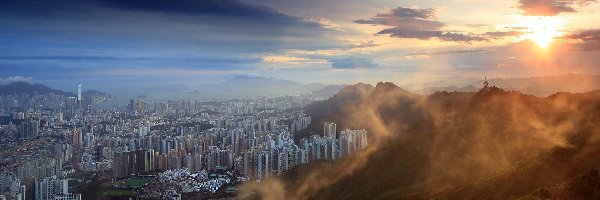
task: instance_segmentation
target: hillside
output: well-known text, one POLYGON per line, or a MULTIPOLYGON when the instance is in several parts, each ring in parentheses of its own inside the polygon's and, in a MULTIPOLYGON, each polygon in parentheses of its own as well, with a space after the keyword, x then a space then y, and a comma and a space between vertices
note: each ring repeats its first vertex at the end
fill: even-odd
POLYGON ((366 128, 369 132, 369 148, 359 154, 332 162, 311 164, 292 170, 284 181, 287 197, 301 199, 520 199, 591 199, 599 197, 600 185, 598 172, 600 149, 600 92, 591 92, 580 94, 560 93, 544 98, 537 97, 494 87, 476 92, 439 92, 426 97, 412 94, 390 83, 380 83, 375 87, 363 83, 347 87, 329 99, 307 106, 307 113, 313 117, 313 131, 320 133, 322 121, 332 121, 338 123, 338 131, 347 128, 366 128))
MULTIPOLYGON (((513 78, 500 78, 488 79, 489 83, 508 90, 518 90, 525 94, 531 94, 540 97, 546 97, 555 93, 560 92, 580 93, 595 90, 600 90, 600 75, 586 74, 563 74, 563 75, 539 77, 513 78)), ((442 91, 451 92, 455 91, 462 92, 475 92, 480 89, 473 86, 481 86, 484 80, 462 79, 455 78, 446 81, 432 82, 419 85, 411 84, 411 88, 420 88, 413 91, 420 94, 432 94, 438 91, 442 91)))
POLYGON ((52 93, 54 94, 66 96, 75 96, 75 94, 71 92, 66 92, 59 90, 53 89, 47 86, 40 84, 32 84, 24 82, 13 82, 6 85, 0 85, 0 95, 15 95, 13 94, 19 95, 26 94, 33 95, 37 93, 39 95, 43 95, 52 93))
POLYGON ((194 90, 189 93, 195 96, 209 96, 222 97, 241 98, 261 96, 274 96, 295 95, 305 93, 309 93, 313 91, 322 92, 331 94, 329 91, 336 88, 329 88, 325 85, 320 83, 314 83, 304 84, 293 81, 275 78, 255 76, 235 76, 222 82, 206 85, 201 85, 194 88, 194 90))
POLYGON ((338 92, 342 89, 346 87, 348 85, 328 85, 326 86, 316 90, 311 91, 311 94, 316 97, 323 98, 328 98, 332 96, 338 92))

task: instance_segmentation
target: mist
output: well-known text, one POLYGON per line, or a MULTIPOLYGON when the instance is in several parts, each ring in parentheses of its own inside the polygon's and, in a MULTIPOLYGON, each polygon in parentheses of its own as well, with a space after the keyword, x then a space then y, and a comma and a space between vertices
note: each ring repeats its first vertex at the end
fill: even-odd
MULTIPOLYGON (((462 188, 474 187, 474 183, 490 182, 502 177, 512 175, 532 162, 536 163, 540 156, 550 155, 562 149, 577 149, 582 144, 574 144, 573 138, 582 132, 583 121, 589 120, 591 106, 581 102, 570 93, 560 93, 546 98, 542 98, 492 87, 475 92, 440 92, 430 95, 415 95, 390 83, 378 83, 375 87, 359 84, 346 88, 327 101, 316 103, 307 107, 308 113, 323 121, 334 120, 342 129, 368 129, 369 147, 358 153, 335 161, 315 164, 309 167, 301 166, 291 175, 243 185, 239 197, 243 199, 253 198, 268 199, 316 199, 349 198, 348 188, 365 187, 388 192, 384 194, 374 191, 369 194, 352 194, 354 199, 379 197, 384 199, 393 198, 405 199, 450 197, 462 188), (387 174, 406 174, 406 177, 395 177, 398 184, 380 183, 363 174, 373 175, 373 170, 399 170, 395 172, 379 172, 387 174)), ((541 181, 545 183, 559 180, 564 181, 568 179, 564 171, 550 169, 556 177, 541 181)), ((588 121, 586 130, 598 130, 597 125, 588 121)), ((473 199, 475 194, 463 195, 458 199, 473 199)), ((597 147, 583 151, 584 152, 597 152, 597 147)), ((593 132, 594 141, 598 141, 600 136, 593 132)))

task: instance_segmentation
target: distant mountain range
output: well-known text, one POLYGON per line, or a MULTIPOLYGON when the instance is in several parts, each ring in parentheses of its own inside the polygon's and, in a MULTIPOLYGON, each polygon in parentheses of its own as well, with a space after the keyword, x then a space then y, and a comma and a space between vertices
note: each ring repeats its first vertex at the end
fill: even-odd
POLYGON ((49 87, 41 84, 32 84, 24 82, 13 82, 6 85, 0 85, 0 95, 18 95, 27 94, 32 95, 36 94, 41 95, 52 94, 75 97, 76 95, 73 93, 55 89, 49 87))
MULTIPOLYGON (((490 84, 509 90, 517 90, 525 94, 530 94, 541 97, 549 96, 557 92, 562 92, 581 93, 600 89, 600 75, 576 74, 564 74, 564 75, 541 77, 519 78, 505 78, 487 79, 490 84)), ((412 90, 413 92, 423 94, 432 94, 438 91, 444 91, 451 92, 455 91, 462 92, 477 92, 483 85, 484 79, 475 80, 471 79, 455 79, 447 81, 426 83, 424 88, 412 90), (449 85, 447 84, 457 83, 457 85, 449 85), (468 81, 472 81, 469 83, 465 83, 468 81)), ((409 85, 408 87, 414 87, 417 85, 409 85)))
POLYGON ((348 85, 328 85, 320 89, 314 90, 311 92, 314 96, 319 97, 327 97, 327 98, 332 96, 338 92, 342 89, 346 87, 348 85))
POLYGON ((244 97, 267 96, 295 95, 305 93, 310 93, 320 97, 329 97, 341 89, 345 85, 325 85, 321 83, 316 83, 304 84, 293 81, 281 79, 264 77, 240 76, 236 76, 221 83, 199 86, 191 93, 198 95, 211 95, 223 97, 244 97))
MULTIPOLYGON (((71 97, 75 97, 77 95, 72 92, 67 92, 60 90, 51 88, 45 85, 41 84, 33 84, 25 82, 13 82, 6 85, 0 85, 0 95, 23 95, 21 94, 36 95, 34 94, 41 95, 53 94, 71 97)), ((88 90, 83 92, 83 96, 96 97, 102 97, 106 99, 111 99, 112 97, 111 95, 106 93, 95 90, 88 90)))

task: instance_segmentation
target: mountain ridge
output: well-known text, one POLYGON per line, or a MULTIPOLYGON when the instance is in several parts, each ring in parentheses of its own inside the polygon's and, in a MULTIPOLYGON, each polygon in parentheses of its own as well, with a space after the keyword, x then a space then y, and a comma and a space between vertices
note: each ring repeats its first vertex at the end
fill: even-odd
POLYGON ((476 92, 437 92, 431 95, 418 95, 409 93, 391 83, 379 83, 375 87, 365 84, 357 84, 346 87, 329 99, 316 102, 305 108, 315 123, 308 129, 319 134, 324 121, 337 123, 338 131, 346 129, 366 129, 369 133, 369 149, 351 156, 328 162, 320 162, 299 167, 288 172, 295 175, 284 175, 290 195, 298 195, 299 199, 584 199, 594 198, 600 186, 600 182, 587 182, 583 179, 598 180, 600 163, 596 158, 600 151, 600 118, 595 117, 600 111, 600 91, 577 93, 560 92, 546 97, 539 97, 497 87, 483 88, 476 92), (320 189, 296 191, 295 189, 314 184, 320 189))
POLYGON ((34 95, 36 93, 39 95, 53 93, 59 95, 75 97, 75 94, 71 92, 67 92, 60 90, 54 89, 42 84, 32 84, 25 82, 19 81, 17 82, 12 82, 5 85, 0 85, 0 95, 11 95, 15 94, 19 95, 24 94, 34 95))
MULTIPOLYGON (((0 95, 13 95, 15 94, 20 95, 24 94, 33 95, 37 94, 38 95, 42 95, 53 94, 65 96, 70 97, 75 97, 76 93, 63 91, 64 90, 54 89, 45 85, 37 83, 31 83, 20 81, 12 82, 5 85, 0 85, 0 95)), ((109 98, 113 98, 110 94, 95 90, 86 90, 82 92, 84 96, 104 96, 109 98)))

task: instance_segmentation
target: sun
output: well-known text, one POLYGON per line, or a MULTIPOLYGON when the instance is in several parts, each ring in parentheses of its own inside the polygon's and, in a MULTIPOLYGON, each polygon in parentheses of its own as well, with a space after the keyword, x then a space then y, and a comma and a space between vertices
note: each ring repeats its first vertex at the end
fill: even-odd
POLYGON ((530 40, 536 43, 539 47, 544 48, 548 48, 555 39, 563 34, 561 30, 564 26, 565 19, 562 17, 554 16, 544 17, 540 17, 524 16, 521 22, 517 26, 524 28, 526 33, 519 39, 524 40, 530 40))

